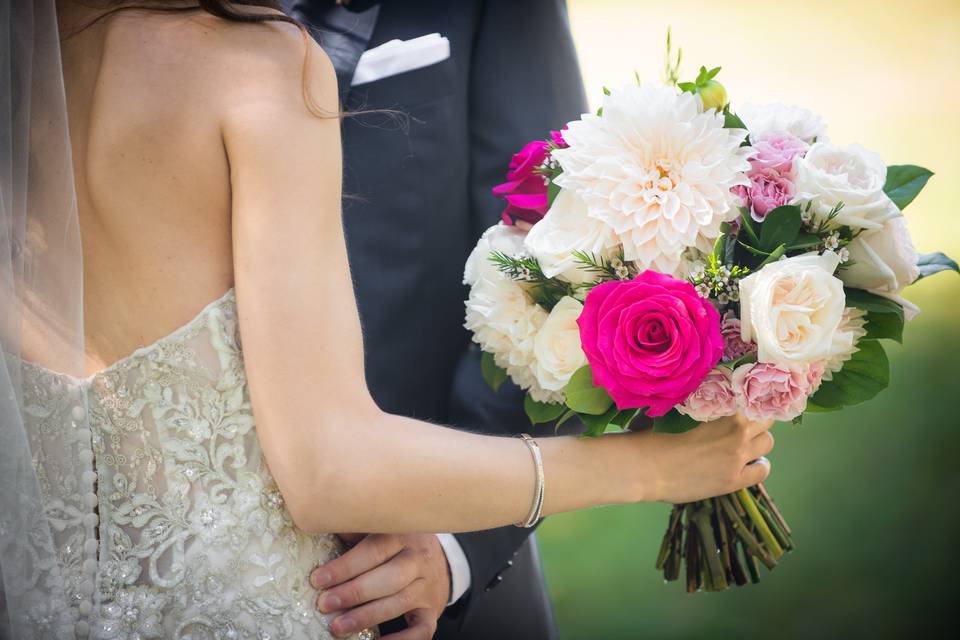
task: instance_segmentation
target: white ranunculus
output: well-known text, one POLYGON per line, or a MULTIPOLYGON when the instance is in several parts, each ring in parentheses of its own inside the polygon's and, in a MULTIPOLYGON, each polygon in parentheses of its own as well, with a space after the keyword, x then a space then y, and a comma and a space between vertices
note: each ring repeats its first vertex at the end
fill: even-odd
POLYGON ((532 300, 523 283, 512 280, 500 272, 489 260, 490 252, 500 252, 513 257, 525 253, 523 242, 526 232, 513 226, 498 224, 486 231, 469 257, 465 269, 464 282, 471 286, 466 305, 465 327, 473 333, 472 339, 486 352, 492 354, 497 365, 503 368, 518 387, 529 391, 533 398, 542 402, 558 402, 563 400, 562 392, 542 389, 533 371, 535 339, 549 314, 532 300))
POLYGON ((737 201, 730 188, 749 184, 749 148, 739 146, 747 134, 744 130, 724 128, 724 116, 711 109, 704 112, 697 96, 668 87, 630 85, 604 97, 602 116, 587 114, 569 125, 562 135, 570 147, 551 152, 564 171, 554 181, 564 189, 573 190, 586 203, 589 215, 611 227, 622 244, 626 261, 635 262, 640 270, 651 268, 666 274, 674 274, 686 249, 693 246, 708 252, 719 234, 720 224, 738 217, 737 201))
POLYGON ((618 243, 612 229, 601 221, 588 215, 587 206, 573 190, 562 189, 544 218, 532 227, 525 240, 525 245, 530 254, 537 259, 545 275, 549 277, 560 276, 571 282, 578 283, 588 282, 596 279, 597 274, 585 270, 576 260, 572 252, 579 250, 609 259, 618 243))
POLYGON ((845 296, 842 282, 833 275, 839 263, 839 258, 835 253, 827 252, 822 255, 807 254, 770 263, 740 281, 741 313, 741 333, 744 341, 757 343, 759 362, 783 365, 810 363, 824 360, 849 347, 852 336, 837 335, 845 307, 845 296))
POLYGON ((777 103, 765 104, 761 105, 748 103, 740 106, 736 111, 737 115, 741 118, 752 136, 756 136, 768 133, 786 132, 809 143, 816 141, 825 141, 826 127, 821 118, 815 113, 804 108, 777 103))
POLYGON ((844 311, 841 321, 835 336, 836 343, 834 347, 835 353, 823 362, 823 369, 822 380, 827 381, 832 380, 833 374, 841 370, 845 362, 849 360, 858 349, 857 343, 866 333, 866 311, 848 306, 844 311))
POLYGON ((879 230, 887 220, 903 215, 883 190, 887 169, 880 156, 856 144, 841 147, 826 143, 818 143, 811 146, 805 156, 795 158, 793 162, 793 174, 795 193, 792 203, 798 204, 811 203, 810 213, 814 221, 825 220, 830 212, 839 204, 844 205, 832 222, 832 226, 848 226, 854 229, 879 230))
POLYGON ((535 375, 541 387, 546 390, 557 391, 562 390, 575 372, 586 364, 586 357, 582 349, 577 321, 584 306, 577 300, 568 296, 561 299, 553 308, 534 340, 535 363, 533 369, 535 375))
POLYGON ((852 264, 841 269, 838 275, 848 286, 867 290, 873 293, 890 298, 903 305, 908 319, 916 315, 920 311, 917 307, 899 295, 904 288, 916 280, 919 274, 917 265, 918 255, 911 239, 904 216, 900 216, 887 221, 880 230, 862 233, 855 238, 847 247, 852 264))

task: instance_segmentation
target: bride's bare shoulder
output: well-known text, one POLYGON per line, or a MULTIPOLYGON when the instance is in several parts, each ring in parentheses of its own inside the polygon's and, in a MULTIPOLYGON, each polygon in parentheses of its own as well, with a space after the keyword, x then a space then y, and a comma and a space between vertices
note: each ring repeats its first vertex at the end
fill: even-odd
MULTIPOLYGON (((294 24, 278 21, 243 22, 226 20, 201 11, 186 14, 134 13, 119 17, 111 39, 127 45, 135 45, 138 59, 149 65, 151 79, 163 84, 166 79, 183 91, 202 95, 206 104, 230 108, 253 102, 267 102, 303 107, 311 101, 317 104, 336 104, 336 78, 332 65, 324 52, 305 31, 294 24)), ((281 15, 269 9, 246 7, 244 11, 268 15, 281 15)))

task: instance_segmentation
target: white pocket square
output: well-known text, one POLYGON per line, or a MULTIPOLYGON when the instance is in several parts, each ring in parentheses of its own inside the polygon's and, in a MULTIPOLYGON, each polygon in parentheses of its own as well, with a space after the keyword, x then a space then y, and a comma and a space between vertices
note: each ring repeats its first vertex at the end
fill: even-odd
POLYGON ((357 86, 438 63, 450 57, 450 49, 449 40, 438 33, 433 33, 406 41, 392 40, 372 49, 366 50, 359 60, 350 86, 357 86))

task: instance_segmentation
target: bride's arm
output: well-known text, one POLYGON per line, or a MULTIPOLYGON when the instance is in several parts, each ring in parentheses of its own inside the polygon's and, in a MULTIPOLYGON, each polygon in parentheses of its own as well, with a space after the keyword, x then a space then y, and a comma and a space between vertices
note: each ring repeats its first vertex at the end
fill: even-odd
MULTIPOLYGON (((275 72, 241 79, 224 119, 223 134, 231 169, 235 277, 240 326, 251 397, 264 454, 298 526, 309 531, 355 531, 404 532, 481 530, 524 519, 533 498, 535 475, 531 455, 521 440, 470 434, 380 412, 372 399, 364 381, 362 341, 340 218, 341 155, 338 119, 311 116, 300 93, 300 57, 277 61, 275 72)), ((544 515, 608 503, 679 498, 716 494, 760 480, 767 470, 744 462, 768 447, 758 436, 765 427, 731 421, 705 435, 626 434, 596 439, 546 438, 540 441, 546 477, 544 515), (705 467, 712 476, 670 484, 664 472, 688 455, 716 459, 705 467)), ((336 109, 336 84, 331 66, 319 49, 312 50, 311 92, 332 116, 336 109)), ((443 211, 424 212, 424 224, 443 211)))

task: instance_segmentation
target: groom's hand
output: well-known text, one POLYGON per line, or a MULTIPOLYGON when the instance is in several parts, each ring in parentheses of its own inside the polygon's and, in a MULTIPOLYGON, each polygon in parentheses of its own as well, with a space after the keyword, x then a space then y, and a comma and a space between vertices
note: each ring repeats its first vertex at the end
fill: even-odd
POLYGON ((436 536, 431 534, 369 534, 341 556, 314 570, 309 579, 315 588, 324 589, 316 601, 322 613, 342 612, 331 624, 333 632, 338 635, 347 635, 401 616, 405 617, 409 629, 387 636, 382 640, 411 640, 432 638, 437 626, 437 620, 444 611, 449 598, 451 580, 446 556, 436 536))

